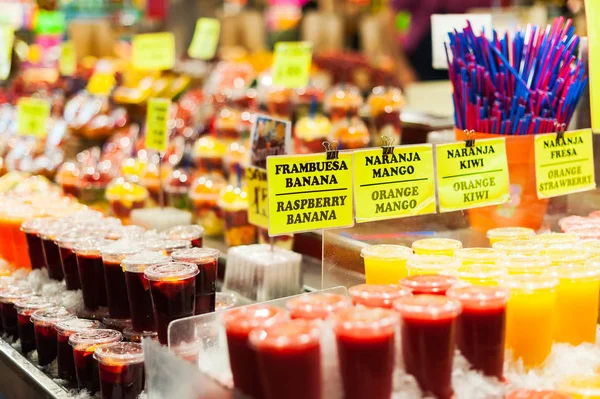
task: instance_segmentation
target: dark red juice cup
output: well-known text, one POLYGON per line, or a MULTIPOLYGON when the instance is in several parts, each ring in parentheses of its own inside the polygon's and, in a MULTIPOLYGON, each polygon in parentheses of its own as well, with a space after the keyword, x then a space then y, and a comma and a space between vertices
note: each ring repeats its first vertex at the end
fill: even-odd
POLYGON ((99 329, 103 327, 102 323, 95 320, 91 320, 74 318, 58 322, 55 326, 57 333, 57 352, 58 374, 59 378, 66 380, 72 383, 76 383, 76 374, 73 350, 71 345, 69 345, 69 337, 76 333, 91 329, 99 329))
POLYGON ((320 399, 322 390, 320 331, 312 321, 298 319, 296 320, 282 321, 266 327, 253 330, 249 336, 249 340, 256 353, 259 374, 265 398, 270 399, 284 398, 289 399, 320 399))
POLYGON ((143 251, 127 257, 121 263, 124 270, 130 309, 133 330, 142 333, 146 331, 156 331, 156 324, 154 316, 149 282, 144 275, 144 271, 149 267, 153 265, 169 262, 171 258, 159 252, 143 251))
POLYGON ((36 349, 34 326, 31 320, 31 314, 37 310, 54 306, 44 298, 39 296, 31 296, 15 301, 15 307, 17 312, 18 324, 18 335, 21 342, 21 353, 26 354, 36 349))
POLYGON ((32 313, 31 320, 34 325, 35 339, 38 356, 38 361, 40 366, 46 366, 56 359, 57 355, 57 335, 55 325, 62 320, 76 318, 73 314, 63 307, 52 307, 38 310, 32 313))
POLYGON ((133 327, 126 327, 122 332, 123 337, 123 341, 127 342, 131 342, 142 343, 143 338, 148 338, 154 341, 158 341, 158 336, 156 331, 147 331, 139 332, 134 330, 133 327))
POLYGON ((339 310, 351 306, 350 300, 345 296, 337 294, 327 293, 317 293, 315 294, 304 294, 302 295, 287 301, 286 307, 289 312, 292 319, 297 319, 314 320, 319 319, 323 320, 327 319, 330 315, 339 310))
POLYGON ((110 317, 116 319, 130 319, 130 309, 128 301, 127 286, 125 278, 125 274, 121 265, 121 261, 128 256, 135 254, 143 249, 139 242, 124 239, 116 242, 105 247, 101 250, 107 293, 108 308, 110 317))
MULTIPOLYGON (((159 342, 164 345, 169 344, 168 335, 168 327, 170 322, 174 320, 194 315, 195 299, 194 301, 195 292, 196 276, 198 273, 198 269, 196 265, 192 263, 178 262, 172 262, 168 263, 163 263, 151 266, 145 270, 144 274, 146 279, 150 282, 150 290, 157 329, 159 342)), ((189 337, 181 337, 183 341, 189 337)), ((179 344, 173 342, 170 344, 179 344)))
POLYGON ((170 228, 166 230, 161 233, 161 237, 164 239, 173 240, 185 240, 190 242, 193 247, 198 248, 202 248, 203 244, 204 228, 198 225, 181 225, 170 228))
POLYGON ((360 284, 349 289, 349 294, 354 305, 359 305, 376 308, 378 307, 392 309, 394 300, 404 297, 411 296, 411 291, 405 288, 395 285, 360 284))
POLYGON ((129 342, 120 342, 99 346, 94 353, 94 357, 98 362, 101 395, 103 399, 136 399, 140 393, 144 390, 145 381, 144 376, 144 363, 143 350, 141 344, 129 342))
POLYGON ((445 295, 447 290, 453 287, 458 281, 455 277, 444 275, 431 274, 429 275, 416 275, 407 277, 400 280, 399 285, 411 291, 413 295, 420 295, 424 294, 433 295, 445 295))
POLYGON ((503 288, 487 286, 470 286, 450 289, 447 293, 448 297, 458 300, 462 306, 462 312, 458 318, 456 340, 458 348, 462 354, 468 360, 475 370, 481 371, 485 375, 495 377, 502 380, 503 376, 506 312, 506 305, 509 295, 509 291, 503 288))
POLYGON ((69 343, 72 347, 76 374, 79 389, 87 389, 92 395, 100 389, 98 365, 97 360, 93 357, 95 349, 103 345, 119 342, 122 338, 121 333, 115 330, 103 329, 93 329, 75 333, 69 337, 69 343))
POLYGON ((171 257, 172 253, 179 250, 191 248, 191 242, 187 240, 173 240, 167 239, 169 240, 165 240, 165 250, 167 255, 171 257))
POLYGON ((15 303, 17 300, 26 298, 34 295, 33 291, 27 288, 16 286, 7 286, 7 287, 0 289, 0 307, 3 331, 10 337, 14 339, 18 339, 18 318, 15 303))
POLYGON ((249 335, 252 330, 259 328, 265 328, 275 323, 286 320, 289 316, 286 310, 266 305, 253 305, 227 311, 224 318, 230 364, 235 388, 248 396, 255 398, 264 398, 264 393, 257 368, 257 358, 255 349, 249 345, 249 335))
POLYGON ((198 315, 215 311, 215 304, 218 258, 220 254, 218 250, 210 248, 189 248, 191 249, 177 251, 172 253, 173 260, 179 262, 189 262, 197 265, 199 272, 196 277, 195 314, 198 315))
POLYGON ((441 399, 450 399, 453 394, 451 381, 452 365, 455 346, 455 329, 456 319, 461 310, 460 302, 440 295, 418 295, 411 297, 401 298, 394 303, 394 308, 399 312, 401 319, 401 331, 402 351, 406 372, 414 376, 423 392, 441 399))
POLYGON ((28 247, 29 256, 32 269, 40 269, 46 267, 43 249, 42 241, 39 235, 39 230, 43 224, 49 222, 52 218, 37 218, 35 219, 31 219, 23 222, 21 229, 25 234, 28 247))
POLYGON ((108 241, 101 239, 88 239, 77 242, 74 247, 85 308, 91 311, 95 311, 102 307, 107 306, 107 300, 105 278, 101 253, 101 249, 107 245, 108 241))
POLYGON ((59 247, 55 241, 56 236, 60 234, 65 228, 65 226, 59 222, 51 222, 40 228, 39 233, 42 242, 45 264, 48 269, 48 274, 50 278, 58 281, 62 280, 64 276, 62 267, 59 247))
POLYGON ((398 322, 398 315, 392 310, 380 308, 369 308, 360 306, 344 309, 336 313, 334 329, 336 337, 341 376, 345 399, 361 399, 365 398, 378 399, 390 398, 392 393, 395 352, 395 335, 398 322))
POLYGON ((75 229, 71 229, 57 236, 55 240, 59 248, 61 263, 67 290, 74 290, 81 289, 80 277, 79 274, 76 255, 74 247, 78 241, 84 241, 87 239, 94 239, 89 230, 75 229))

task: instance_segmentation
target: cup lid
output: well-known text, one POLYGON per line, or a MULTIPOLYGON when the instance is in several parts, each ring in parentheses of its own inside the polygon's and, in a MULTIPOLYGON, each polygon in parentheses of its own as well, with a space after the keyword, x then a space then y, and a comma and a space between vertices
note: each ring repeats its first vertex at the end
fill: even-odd
POLYGON ((430 270, 434 272, 454 273, 461 264, 460 259, 454 257, 442 255, 414 255, 408 259, 406 266, 410 274, 410 269, 415 269, 430 270))
POLYGON ((471 264, 463 265, 458 268, 457 273, 457 277, 460 279, 479 279, 494 278, 498 279, 506 274, 506 269, 497 265, 486 263, 473 263, 471 264))
POLYGON ((462 243, 458 240, 446 238, 427 238, 419 240, 413 242, 412 247, 413 250, 423 249, 424 250, 438 251, 442 251, 450 249, 454 249, 454 250, 462 248, 462 243))
POLYGON ((349 288, 349 293, 355 305, 361 305, 369 307, 376 307, 391 308, 394 300, 395 300, 401 297, 412 295, 411 291, 397 285, 385 285, 363 284, 349 288))
POLYGON ((379 308, 370 308, 359 306, 355 306, 343 309, 335 313, 334 319, 335 323, 335 329, 338 334, 342 333, 346 335, 359 336, 363 336, 378 335, 382 334, 386 335, 393 332, 398 323, 398 316, 396 312, 389 309, 379 308))
POLYGON ((19 299, 26 298, 34 294, 34 293, 30 288, 21 286, 17 286, 11 285, 0 289, 0 302, 5 303, 13 303, 19 299))
POLYGON ((61 234, 64 230, 70 228, 64 222, 54 219, 56 220, 52 220, 45 222, 41 223, 38 231, 38 235, 43 239, 47 240, 51 239, 53 240, 57 235, 61 234))
POLYGON ((166 241, 159 238, 153 238, 151 239, 145 239, 143 242, 144 249, 150 251, 162 251, 166 250, 166 241))
POLYGON ((579 249, 581 249, 587 252, 592 256, 595 256, 600 255, 600 239, 585 239, 587 240, 582 240, 577 243, 576 246, 579 249))
POLYGON ((511 238, 530 238, 536 235, 533 229, 522 227, 500 227, 488 230, 486 234, 487 238, 502 238, 506 239, 511 238))
POLYGON ((101 346, 96 349, 94 353, 94 358, 104 364, 119 365, 123 365, 139 363, 144 361, 143 349, 141 344, 130 342, 120 342, 116 343, 113 343, 101 346))
POLYGON ((135 225, 130 225, 126 226, 121 226, 115 227, 111 229, 105 233, 105 238, 109 240, 118 240, 122 238, 138 238, 143 236, 145 229, 142 227, 135 225))
POLYGON ((543 244, 534 240, 509 240, 507 241, 503 241, 497 242, 492 245, 492 249, 493 248, 500 251, 509 256, 514 255, 540 255, 544 248, 543 244))
POLYGON ((562 265, 574 265, 583 264, 589 258, 589 254, 587 251, 583 251, 579 248, 570 244, 563 244, 550 247, 543 250, 543 254, 549 257, 552 264, 557 266, 562 265))
POLYGON ((286 307, 294 317, 308 319, 325 319, 337 310, 351 306, 351 302, 346 296, 330 293, 310 293, 298 296, 287 301, 286 307))
POLYGON ((82 254, 95 255, 100 256, 102 249, 112 242, 99 237, 86 237, 85 239, 76 242, 73 247, 74 251, 78 254, 82 254))
POLYGON ((479 248, 476 247, 472 248, 464 248, 460 249, 455 252, 455 256, 463 262, 467 261, 471 262, 484 263, 495 263, 498 259, 504 255, 504 254, 496 249, 492 248, 479 248))
POLYGON ((86 347, 117 342, 121 341, 122 337, 121 333, 115 330, 107 329, 89 329, 77 332, 69 337, 69 344, 73 346, 77 346, 81 345, 86 347))
POLYGON ((177 250, 186 249, 191 247, 191 242, 188 240, 164 240, 165 246, 165 250, 169 253, 177 250))
POLYGON ((145 250, 128 256, 121 261, 121 264, 125 271, 134 272, 140 273, 150 266, 157 264, 163 263, 170 262, 171 258, 163 254, 162 252, 148 251, 145 250))
POLYGON ((253 329, 270 325, 274 323, 288 318, 288 313, 286 310, 267 305, 252 305, 238 308, 227 311, 224 316, 224 322, 227 331, 235 331, 241 334, 247 334, 253 329))
POLYGON ((572 264, 566 264, 559 266, 549 268, 549 275, 556 277, 560 280, 596 280, 600 279, 600 265, 595 262, 586 263, 584 264, 580 264, 576 265, 572 264))
POLYGON ((104 327, 102 323, 96 320, 74 318, 70 319, 62 320, 56 323, 55 327, 58 333, 62 335, 70 335, 84 330, 93 329, 98 329, 104 327))
POLYGON ((176 261, 182 261, 198 263, 202 261, 211 261, 218 258, 220 254, 219 250, 211 248, 189 248, 187 249, 177 250, 171 254, 172 258, 176 261))
POLYGON ((501 281, 501 285, 511 290, 529 291, 554 289, 558 285, 559 281, 556 277, 551 275, 547 276, 538 274, 517 274, 515 275, 508 275, 501 281))
POLYGON ((365 247, 361 250, 361 257, 366 257, 373 258, 390 260, 403 259, 408 259, 413 253, 412 249, 405 246, 399 245, 377 244, 379 245, 372 245, 365 247))
POLYGON ((84 241, 88 239, 93 239, 98 236, 88 229, 77 228, 73 228, 64 231, 55 237, 55 240, 59 247, 68 248, 73 248, 76 243, 80 241, 84 241))
POLYGON ((40 296, 29 296, 23 298, 17 299, 14 303, 16 309, 18 313, 23 313, 32 312, 36 310, 50 307, 55 306, 45 298, 40 296))
POLYGON ((549 257, 542 255, 511 255, 503 258, 498 262, 498 266, 505 268, 510 273, 541 273, 549 267, 551 266, 551 261, 549 257))
POLYGON ((121 257, 125 257, 136 253, 142 250, 143 248, 142 244, 138 241, 132 240, 133 239, 124 238, 109 244, 105 246, 101 249, 101 253, 103 257, 107 256, 111 257, 114 256, 121 257))
POLYGON ((446 294, 447 297, 455 299, 459 301, 464 309, 495 309, 504 307, 508 299, 510 294, 509 290, 501 287, 483 286, 465 286, 467 287, 453 288, 449 289, 446 294))
POLYGON ((35 323, 45 323, 49 324, 54 325, 58 322, 65 319, 75 318, 76 316, 64 307, 51 307, 49 308, 39 309, 32 313, 31 320, 35 323))
POLYGON ((204 228, 198 225, 181 225, 172 227, 166 230, 161 233, 161 237, 165 239, 186 240, 191 241, 203 237, 204 233, 204 228))
POLYGON ((38 233, 41 227, 46 223, 57 220, 50 217, 42 217, 38 218, 29 219, 24 221, 21 226, 21 230, 27 233, 38 233))
POLYGON ((434 274, 427 275, 419 275, 411 276, 401 279, 399 283, 400 286, 410 289, 412 291, 432 293, 445 292, 457 283, 457 279, 453 276, 434 274))
POLYGON ((184 280, 195 276, 200 272, 196 264, 183 262, 164 262, 166 263, 155 264, 145 269, 144 274, 147 279, 153 281, 167 281, 184 280))
POLYGON ((442 295, 416 295, 416 296, 400 298, 394 302, 394 307, 400 314, 402 318, 416 318, 428 320, 437 320, 453 318, 460 314, 461 310, 461 304, 458 300, 449 298, 442 295))
POLYGON ((553 245, 562 244, 566 244, 575 243, 578 237, 572 234, 564 233, 549 232, 551 233, 545 233, 535 236, 535 240, 543 245, 547 248, 553 245))
POLYGON ((282 321, 251 331, 249 338, 250 344, 258 350, 282 350, 288 348, 293 348, 298 349, 312 347, 320 344, 320 329, 312 322, 300 319, 282 321))

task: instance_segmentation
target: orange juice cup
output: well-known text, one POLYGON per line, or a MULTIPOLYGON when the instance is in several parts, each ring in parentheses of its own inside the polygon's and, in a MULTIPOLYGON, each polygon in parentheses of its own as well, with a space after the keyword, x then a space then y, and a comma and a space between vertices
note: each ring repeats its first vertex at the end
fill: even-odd
POLYGON ((475 263, 473 264, 464 264, 458 268, 457 277, 461 280, 470 284, 478 286, 498 286, 501 279, 503 279, 506 275, 506 270, 500 266, 488 264, 479 264, 475 263))
POLYGON ((454 256, 456 251, 462 248, 462 243, 457 240, 445 238, 428 238, 415 241, 412 245, 412 248, 417 255, 437 255, 454 256))
POLYGON ((412 249, 399 245, 391 245, 381 244, 379 245, 373 245, 366 247, 361 250, 361 256, 364 260, 365 274, 367 284, 396 284, 402 278, 408 275, 406 267, 407 260, 412 256, 412 249))
POLYGON ((542 251, 544 248, 543 244, 533 240, 513 240, 511 241, 501 241, 493 244, 492 248, 497 250, 505 254, 510 256, 515 255, 522 255, 526 256, 541 255, 542 251))
POLYGON ((15 251, 15 265, 20 268, 25 268, 31 270, 31 264, 29 256, 27 240, 25 233, 21 230, 21 226, 25 220, 32 219, 35 215, 30 208, 20 209, 18 208, 11 213, 9 219, 9 224, 15 251))
POLYGON ((501 227, 488 230, 486 235, 490 242, 490 246, 493 246, 495 243, 503 241, 520 240, 532 239, 535 235, 535 231, 533 229, 522 227, 501 227))
POLYGON ((455 252, 455 256, 460 259, 463 265, 472 264, 496 264, 504 254, 502 252, 492 248, 462 248, 464 249, 459 249, 455 252))
POLYGON ((498 266, 505 269, 508 275, 533 274, 541 275, 548 271, 552 263, 549 257, 536 255, 529 256, 523 255, 515 255, 511 256, 507 256, 498 262, 498 266))
POLYGON ((442 255, 414 255, 408 260, 406 265, 409 276, 418 275, 436 274, 447 275, 455 275, 459 266, 461 265, 461 261, 454 257, 442 255))

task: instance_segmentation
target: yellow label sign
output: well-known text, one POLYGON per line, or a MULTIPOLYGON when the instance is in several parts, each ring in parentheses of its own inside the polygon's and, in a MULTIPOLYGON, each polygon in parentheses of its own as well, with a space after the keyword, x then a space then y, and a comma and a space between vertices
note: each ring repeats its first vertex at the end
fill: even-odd
POLYGON ((308 83, 312 58, 312 44, 308 42, 278 42, 275 46, 275 50, 272 75, 273 75, 273 84, 276 86, 281 86, 289 88, 299 88, 306 87, 308 83))
POLYGON ((267 172, 265 169, 254 167, 248 167, 246 170, 246 176, 248 200, 249 204, 248 219, 251 224, 256 225, 265 229, 268 229, 268 201, 267 172))
POLYGON ((75 74, 77 66, 77 61, 76 56, 75 47, 72 41, 67 41, 62 44, 61 48, 61 52, 58 65, 59 69, 59 73, 63 76, 72 76, 75 74))
POLYGON ((269 220, 269 235, 274 236, 312 230, 339 227, 348 227, 353 225, 353 192, 352 188, 353 176, 353 159, 351 153, 339 153, 339 159, 327 160, 325 153, 317 154, 281 156, 271 156, 267 158, 267 169, 269 220))
POLYGON ((212 59, 215 55, 219 40, 220 30, 220 21, 216 19, 206 18, 199 18, 197 21, 193 38, 189 48, 188 49, 188 55, 192 58, 204 60, 212 59))
POLYGON ((167 70, 172 68, 175 63, 175 39, 173 33, 167 32, 161 33, 152 33, 135 35, 132 44, 132 61, 133 67, 139 70, 167 70))
POLYGON ((0 27, 0 80, 6 80, 9 75, 11 70, 12 50, 14 38, 14 29, 10 26, 4 25, 0 27))
POLYGON ((433 158, 432 145, 416 145, 412 146, 393 147, 394 151, 389 154, 384 154, 382 149, 374 149, 354 151, 354 185, 356 203, 361 205, 356 207, 356 219, 357 223, 432 213, 436 212, 433 158))
POLYGON ((571 193, 595 189, 594 159, 591 129, 563 133, 563 139, 558 139, 556 134, 544 134, 535 136, 535 163, 537 190, 538 198, 547 198, 565 195, 571 193))
POLYGON ((437 182, 440 212, 446 212, 498 204, 509 201, 509 178, 505 142, 504 138, 476 140, 471 148, 464 142, 436 145, 437 177, 437 182))
POLYGON ((47 121, 50 115, 50 104, 48 101, 36 98, 20 98, 17 105, 18 131, 20 135, 29 135, 41 137, 45 136, 47 132, 46 127, 47 121))
POLYGON ((166 151, 168 144, 169 133, 168 128, 169 110, 171 103, 170 99, 158 98, 149 98, 147 108, 146 124, 145 143, 146 149, 152 149, 161 152, 166 151))
POLYGON ((110 72, 94 72, 89 81, 88 82, 87 89, 89 93, 99 95, 109 95, 116 83, 114 73, 110 72))

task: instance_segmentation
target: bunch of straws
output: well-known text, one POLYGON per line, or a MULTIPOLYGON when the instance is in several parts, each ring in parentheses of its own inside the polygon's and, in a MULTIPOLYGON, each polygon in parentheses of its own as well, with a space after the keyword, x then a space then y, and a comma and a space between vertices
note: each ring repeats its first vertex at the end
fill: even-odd
POLYGON ((450 79, 453 85, 453 93, 455 126, 462 130, 472 130, 476 132, 517 135, 556 132, 559 126, 567 126, 588 81, 582 63, 573 56, 579 41, 570 19, 565 22, 561 16, 545 29, 529 25, 526 30, 517 32, 511 42, 507 33, 499 39, 497 32, 493 30, 493 39, 489 40, 485 37, 485 32, 479 35, 475 34, 469 22, 463 32, 449 32, 450 44, 446 48, 450 79))

